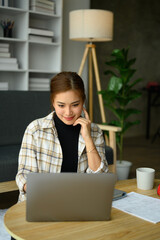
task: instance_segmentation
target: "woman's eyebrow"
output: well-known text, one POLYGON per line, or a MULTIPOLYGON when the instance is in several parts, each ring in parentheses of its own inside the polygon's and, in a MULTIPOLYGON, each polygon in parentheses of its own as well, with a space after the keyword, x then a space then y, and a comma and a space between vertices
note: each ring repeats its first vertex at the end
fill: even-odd
POLYGON ((80 102, 80 100, 78 100, 73 102, 70 104, 75 104, 80 102))
MULTIPOLYGON (((70 104, 75 104, 80 102, 80 100, 78 100, 73 102, 70 104)), ((56 102, 60 104, 66 104, 64 102, 58 101, 56 102)))
POLYGON ((57 103, 64 104, 65 104, 65 103, 58 101, 57 102, 57 103))

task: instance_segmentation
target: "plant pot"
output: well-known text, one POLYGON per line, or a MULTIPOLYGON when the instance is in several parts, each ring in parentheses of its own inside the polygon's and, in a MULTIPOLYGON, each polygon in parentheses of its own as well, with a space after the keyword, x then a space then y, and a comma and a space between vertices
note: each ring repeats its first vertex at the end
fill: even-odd
POLYGON ((117 180, 123 180, 128 179, 129 174, 131 166, 132 166, 132 163, 128 161, 122 160, 123 161, 117 160, 117 165, 116 163, 117 168, 116 166, 117 172, 117 180))

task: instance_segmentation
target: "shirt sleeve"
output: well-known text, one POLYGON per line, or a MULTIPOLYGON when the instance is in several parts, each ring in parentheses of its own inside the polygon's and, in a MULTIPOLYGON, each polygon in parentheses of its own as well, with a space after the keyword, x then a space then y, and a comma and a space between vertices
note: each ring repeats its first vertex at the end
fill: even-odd
POLYGON ((96 171, 94 171, 88 167, 86 172, 89 173, 97 173, 108 172, 108 164, 106 159, 105 150, 105 143, 102 131, 95 123, 93 126, 93 129, 91 133, 94 143, 99 154, 101 158, 101 163, 99 167, 96 171))
POLYGON ((23 189, 26 182, 27 176, 28 173, 32 172, 36 172, 38 171, 36 157, 36 143, 33 132, 33 123, 31 123, 26 130, 24 134, 20 151, 19 156, 18 162, 19 162, 18 168, 18 172, 16 176, 16 182, 20 192, 20 194, 21 199, 22 201, 25 194, 25 193, 23 189))

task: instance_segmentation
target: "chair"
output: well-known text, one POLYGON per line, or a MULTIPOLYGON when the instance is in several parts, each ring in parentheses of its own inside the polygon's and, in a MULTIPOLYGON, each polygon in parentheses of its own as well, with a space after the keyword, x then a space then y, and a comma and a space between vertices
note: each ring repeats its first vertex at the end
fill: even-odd
MULTIPOLYGON (((117 159, 116 142, 116 132, 120 132, 121 130, 121 128, 120 127, 112 126, 107 125, 97 124, 102 131, 107 131, 109 132, 109 136, 108 138, 105 134, 105 139, 107 146, 106 145, 106 156, 108 151, 109 155, 110 154, 109 152, 112 148, 113 156, 113 163, 111 164, 109 164, 109 171, 115 173, 116 173, 116 163, 117 159), (108 147, 109 145, 109 148, 107 148, 108 147)), ((107 156, 106 157, 107 159, 107 156)))

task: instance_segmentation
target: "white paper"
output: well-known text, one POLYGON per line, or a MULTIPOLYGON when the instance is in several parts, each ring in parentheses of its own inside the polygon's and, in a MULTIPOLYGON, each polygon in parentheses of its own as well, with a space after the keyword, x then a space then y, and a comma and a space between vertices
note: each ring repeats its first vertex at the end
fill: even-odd
POLYGON ((153 223, 157 223, 160 222, 160 199, 155 198, 140 194, 133 192, 131 192, 127 194, 127 197, 121 199, 116 201, 112 202, 112 207, 113 207, 120 210, 132 215, 153 223))

